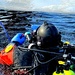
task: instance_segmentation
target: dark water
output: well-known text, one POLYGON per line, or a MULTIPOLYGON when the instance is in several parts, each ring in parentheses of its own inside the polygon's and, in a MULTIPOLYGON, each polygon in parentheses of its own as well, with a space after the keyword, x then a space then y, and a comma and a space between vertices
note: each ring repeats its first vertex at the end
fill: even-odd
MULTIPOLYGON (((33 12, 35 11, 31 12, 27 12, 13 11, 2 11, 4 10, 0 11, 0 20, 4 25, 11 39, 16 33, 20 32, 24 33, 26 30, 30 30, 31 25, 41 25, 44 21, 48 21, 46 22, 54 24, 57 28, 59 32, 61 32, 63 42, 64 41, 70 41, 71 44, 75 44, 75 14, 68 14, 54 13, 40 12, 33 12)), ((1 39, 5 38, 4 39, 6 40, 1 40, 0 43, 1 43, 0 46, 6 45, 8 42, 8 41, 4 33, 3 32, 2 34, 3 30, 4 29, 0 28, 0 34, 2 38, 0 38, 1 39)))

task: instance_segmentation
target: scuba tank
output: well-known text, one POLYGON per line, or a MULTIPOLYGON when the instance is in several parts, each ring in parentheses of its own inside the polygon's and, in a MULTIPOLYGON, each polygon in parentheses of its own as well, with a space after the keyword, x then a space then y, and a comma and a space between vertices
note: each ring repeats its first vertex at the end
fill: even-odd
POLYGON ((54 72, 53 75, 75 75, 75 73, 71 70, 62 70, 65 72, 61 73, 62 72, 58 73, 54 72))
POLYGON ((71 70, 68 68, 69 69, 64 69, 65 65, 65 62, 61 61, 59 61, 59 66, 55 72, 54 71, 52 75, 75 75, 75 73, 71 70))
POLYGON ((67 54, 63 54, 63 58, 58 60, 58 65, 55 72, 54 71, 52 75, 75 75, 75 72, 74 71, 70 69, 70 67, 72 64, 73 63, 69 60, 67 60, 68 56, 67 54))
MULTIPOLYGON (((70 60, 68 60, 68 58, 72 59, 71 58, 68 54, 63 54, 62 58, 58 60, 58 67, 57 67, 55 72, 53 72, 53 75, 75 75, 75 73, 72 69, 71 64, 72 66, 72 61, 70 60)), ((70 42, 66 41, 63 45, 64 47, 68 47, 70 46, 70 42)), ((67 50, 67 48, 66 49, 63 51, 67 50)), ((67 52, 68 51, 66 51, 66 52, 67 52)))

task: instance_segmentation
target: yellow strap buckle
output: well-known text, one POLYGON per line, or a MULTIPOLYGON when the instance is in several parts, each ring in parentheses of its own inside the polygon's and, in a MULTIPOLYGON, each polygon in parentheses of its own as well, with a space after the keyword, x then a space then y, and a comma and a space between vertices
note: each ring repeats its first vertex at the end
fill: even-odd
POLYGON ((63 61, 58 61, 58 64, 63 65, 65 65, 65 62, 63 61))
POLYGON ((14 45, 13 44, 9 44, 5 49, 5 51, 6 53, 12 50, 12 49, 14 45))
POLYGON ((70 43, 71 42, 68 41, 64 42, 64 44, 69 45, 70 43))

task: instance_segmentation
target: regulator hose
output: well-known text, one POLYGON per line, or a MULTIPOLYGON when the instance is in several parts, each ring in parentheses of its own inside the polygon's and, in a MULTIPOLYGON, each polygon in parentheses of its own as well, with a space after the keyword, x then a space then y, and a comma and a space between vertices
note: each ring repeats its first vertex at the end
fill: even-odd
POLYGON ((2 22, 0 22, 0 25, 3 29, 8 40, 9 43, 11 40, 4 26, 2 22))

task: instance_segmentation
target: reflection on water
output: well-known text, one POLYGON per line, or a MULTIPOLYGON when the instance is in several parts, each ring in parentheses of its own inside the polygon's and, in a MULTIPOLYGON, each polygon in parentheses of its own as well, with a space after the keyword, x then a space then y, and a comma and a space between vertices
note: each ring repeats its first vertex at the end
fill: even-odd
MULTIPOLYGON (((2 11, 4 12, 0 12, 1 13, 0 16, 0 20, 4 25, 7 30, 10 37, 12 38, 15 34, 19 32, 23 32, 23 34, 26 30, 30 30, 30 26, 33 25, 40 25, 45 21, 50 22, 48 23, 53 23, 61 33, 62 35, 62 40, 65 41, 70 41, 71 43, 75 43, 75 14, 59 14, 61 13, 57 14, 59 13, 54 13, 40 12, 30 12, 32 11, 28 12, 14 11, 2 11)), ((2 34, 2 38, 1 39, 3 38, 4 34, 2 34)))

